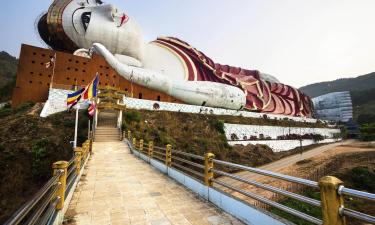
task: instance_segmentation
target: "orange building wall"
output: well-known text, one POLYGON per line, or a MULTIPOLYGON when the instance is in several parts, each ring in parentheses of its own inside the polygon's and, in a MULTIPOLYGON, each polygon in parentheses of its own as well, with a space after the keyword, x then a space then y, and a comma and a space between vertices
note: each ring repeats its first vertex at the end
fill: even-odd
POLYGON ((166 94, 156 91, 134 84, 132 84, 113 70, 101 56, 95 55, 90 59, 85 58, 62 52, 56 52, 56 62, 54 75, 52 79, 53 67, 47 69, 45 65, 54 55, 55 51, 27 45, 23 44, 21 48, 16 82, 16 86, 13 92, 12 101, 12 107, 16 107, 20 104, 27 101, 38 102, 45 102, 48 98, 48 93, 51 81, 53 88, 70 89, 77 85, 81 86, 86 85, 93 80, 97 71, 100 74, 99 85, 116 87, 131 93, 131 89, 134 98, 139 98, 141 93, 143 99, 157 100, 159 96, 162 102, 182 102, 166 94))

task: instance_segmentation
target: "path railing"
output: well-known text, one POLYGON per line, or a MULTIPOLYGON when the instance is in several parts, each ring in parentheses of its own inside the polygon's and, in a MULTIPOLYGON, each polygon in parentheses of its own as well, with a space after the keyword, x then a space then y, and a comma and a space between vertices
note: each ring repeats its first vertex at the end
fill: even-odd
POLYGON ((178 150, 173 149, 171 145, 167 145, 164 147, 154 146, 153 140, 145 143, 143 139, 138 140, 132 136, 131 130, 127 134, 123 133, 123 138, 127 137, 128 143, 133 151, 137 151, 148 157, 148 161, 154 159, 163 163, 168 167, 174 168, 197 179, 208 187, 217 188, 221 186, 267 205, 273 207, 304 220, 314 224, 335 225, 346 225, 346 217, 351 217, 366 222, 375 224, 375 217, 345 207, 344 200, 344 196, 350 196, 371 201, 375 201, 375 194, 360 191, 344 187, 343 182, 336 177, 328 176, 323 177, 317 182, 273 172, 255 168, 215 159, 215 155, 211 153, 207 153, 203 156, 193 154, 178 150), (237 170, 246 171, 271 178, 274 178, 292 183, 309 187, 320 191, 321 200, 314 199, 276 187, 239 176, 219 169, 225 167, 237 170), (260 195, 241 188, 244 185, 238 185, 234 186, 231 182, 223 182, 222 176, 234 181, 249 185, 277 194, 297 200, 315 207, 321 208, 322 218, 317 218, 284 205, 260 195))
POLYGON ((40 224, 52 224, 56 222, 56 220, 61 220, 56 224, 61 224, 66 210, 66 207, 69 203, 74 190, 78 180, 86 162, 90 155, 92 148, 92 140, 88 140, 83 143, 82 147, 77 147, 74 151, 74 155, 70 161, 60 161, 53 163, 52 167, 53 171, 53 176, 32 198, 18 209, 5 223, 5 225, 12 225, 23 224, 27 225, 40 224))

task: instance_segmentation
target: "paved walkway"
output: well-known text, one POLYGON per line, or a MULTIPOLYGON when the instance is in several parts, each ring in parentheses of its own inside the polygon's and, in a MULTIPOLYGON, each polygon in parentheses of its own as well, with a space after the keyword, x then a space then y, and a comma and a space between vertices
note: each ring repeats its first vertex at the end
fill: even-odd
POLYGON ((199 225, 210 224, 243 224, 231 216, 214 207, 213 205, 196 197, 196 195, 183 187, 173 180, 156 170, 148 164, 130 154, 128 147, 124 143, 118 142, 98 142, 93 145, 93 154, 74 194, 65 218, 68 224, 98 224, 102 225, 111 224, 146 224, 157 225, 180 224, 195 224, 199 225))

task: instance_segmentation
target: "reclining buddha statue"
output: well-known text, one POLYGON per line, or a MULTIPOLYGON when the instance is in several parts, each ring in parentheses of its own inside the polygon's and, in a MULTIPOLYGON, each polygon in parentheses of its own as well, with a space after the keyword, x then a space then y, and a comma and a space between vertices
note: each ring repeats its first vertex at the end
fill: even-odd
POLYGON ((41 17, 38 23, 38 30, 41 37, 47 45, 56 50, 74 53, 83 52, 89 55, 92 51, 102 56, 115 71, 126 79, 142 86, 165 93, 188 104, 239 110, 244 109, 260 112, 286 115, 312 117, 312 104, 310 98, 293 87, 282 84, 274 77, 255 70, 249 70, 216 63, 204 54, 180 39, 169 37, 161 37, 149 43, 144 42, 141 31, 135 20, 119 10, 111 4, 104 4, 99 0, 54 0, 47 13, 41 17))

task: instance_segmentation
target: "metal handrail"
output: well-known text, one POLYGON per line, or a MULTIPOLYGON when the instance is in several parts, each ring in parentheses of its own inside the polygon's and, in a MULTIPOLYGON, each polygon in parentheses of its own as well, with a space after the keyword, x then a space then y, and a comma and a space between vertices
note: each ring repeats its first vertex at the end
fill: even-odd
POLYGON ((375 201, 375 194, 370 193, 356 190, 344 187, 342 184, 338 189, 338 193, 341 194, 347 195, 349 196, 356 197, 372 201, 375 201))
POLYGON ((5 225, 12 225, 19 224, 33 208, 45 195, 58 181, 63 172, 62 170, 59 170, 56 175, 49 180, 34 196, 19 209, 5 222, 5 225))
POLYGON ((68 164, 68 167, 72 165, 74 163, 75 157, 73 157, 69 160, 68 164))
MULTIPOLYGON (((217 184, 237 192, 258 201, 278 209, 315 224, 323 224, 322 220, 314 217, 271 200, 253 193, 238 188, 234 186, 216 179, 212 178, 211 181, 217 184)), ((251 180, 216 169, 211 169, 215 174, 222 175, 241 182, 275 193, 303 202, 316 207, 321 207, 322 205, 321 201, 320 201, 307 197, 275 187, 251 180)), ((219 165, 230 167, 282 180, 315 188, 319 188, 318 182, 308 180, 278 173, 250 167, 215 159, 211 161, 219 165)), ((205 160, 205 157, 177 150, 172 149, 172 158, 174 161, 172 167, 185 171, 200 177, 204 178, 204 174, 190 168, 181 165, 175 162, 177 161, 202 169, 206 168, 204 166, 186 159, 175 156, 177 154, 201 160, 205 160)), ((375 194, 356 190, 340 186, 337 191, 339 195, 346 195, 368 200, 375 201, 375 194)), ((342 207, 340 210, 340 215, 345 216, 352 217, 366 222, 375 223, 375 217, 373 216, 350 209, 342 207)), ((163 152, 155 151, 153 157, 163 162, 166 160, 156 155, 165 156, 165 148, 154 146, 154 149, 163 150, 163 152)), ((127 141, 130 147, 136 150, 131 143, 127 141)))
POLYGON ((195 175, 203 178, 204 176, 203 174, 193 170, 184 166, 180 165, 176 163, 173 163, 172 166, 177 167, 184 170, 189 172, 195 175))
POLYGON ((44 214, 44 216, 40 219, 39 224, 47 224, 49 220, 50 220, 52 215, 54 214, 56 210, 56 206, 59 202, 60 201, 60 197, 59 196, 54 199, 56 200, 53 200, 48 208, 44 214))
POLYGON ((49 204, 51 203, 52 199, 56 198, 55 194, 57 190, 61 184, 58 183, 52 191, 46 196, 44 200, 39 207, 32 215, 25 224, 32 225, 36 224, 39 219, 49 204))
POLYGON ((160 157, 159 156, 153 155, 153 158, 155 158, 163 162, 166 160, 160 157))
POLYGON ((375 217, 370 215, 353 210, 347 208, 343 208, 339 210, 342 216, 343 215, 351 217, 364 221, 374 224, 375 224, 375 217))
POLYGON ((155 146, 153 147, 155 151, 155 149, 156 149, 165 151, 166 149, 166 148, 155 146))
POLYGON ((236 168, 240 169, 259 174, 271 177, 276 178, 290 182, 296 183, 308 186, 315 188, 319 188, 318 184, 317 182, 304 179, 290 176, 282 174, 264 170, 250 167, 244 166, 237 164, 232 163, 214 159, 213 160, 214 163, 222 165, 236 168))
POLYGON ((166 154, 161 152, 153 151, 153 154, 155 154, 155 153, 162 156, 166 156, 166 154))
POLYGON ((239 181, 258 187, 263 189, 269 191, 283 195, 309 204, 317 207, 321 207, 321 202, 317 200, 313 199, 300 195, 291 192, 278 188, 268 185, 260 183, 255 181, 251 181, 238 176, 233 175, 225 172, 214 169, 212 169, 213 172, 220 175, 226 176, 239 181))
POLYGON ((316 218, 309 215, 288 207, 276 202, 270 200, 261 196, 259 196, 253 193, 239 189, 233 186, 218 180, 214 179, 213 178, 213 182, 240 193, 246 196, 254 199, 263 203, 279 209, 290 214, 310 222, 316 224, 320 225, 323 224, 322 220, 316 218))
POLYGON ((183 162, 187 164, 191 165, 195 167, 197 167, 201 169, 204 169, 204 166, 200 164, 189 161, 185 159, 183 159, 179 157, 173 156, 172 154, 172 159, 182 162, 183 162))
POLYGON ((172 154, 175 153, 186 156, 191 157, 197 159, 204 160, 204 157, 197 155, 189 153, 188 153, 181 151, 172 149, 172 154))

